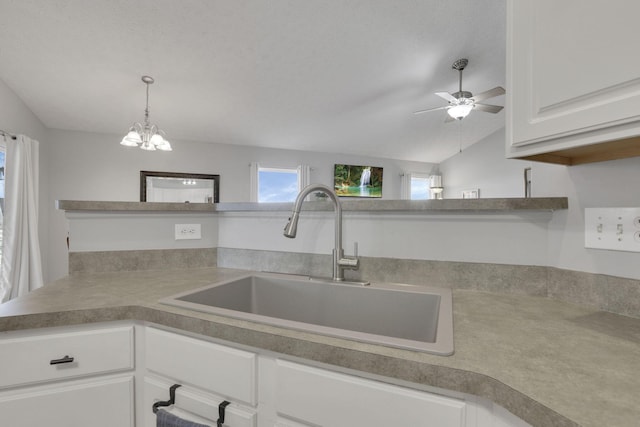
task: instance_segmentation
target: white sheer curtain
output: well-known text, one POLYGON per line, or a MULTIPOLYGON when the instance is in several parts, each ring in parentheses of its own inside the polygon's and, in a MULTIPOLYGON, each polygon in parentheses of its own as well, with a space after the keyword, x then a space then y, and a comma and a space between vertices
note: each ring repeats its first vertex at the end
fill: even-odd
POLYGON ((5 206, 3 226, 3 242, 2 263, 0 269, 0 303, 8 300, 25 294, 43 285, 41 258, 38 235, 38 189, 39 165, 38 142, 22 135, 18 135, 15 140, 5 137, 6 150, 5 171, 5 206))

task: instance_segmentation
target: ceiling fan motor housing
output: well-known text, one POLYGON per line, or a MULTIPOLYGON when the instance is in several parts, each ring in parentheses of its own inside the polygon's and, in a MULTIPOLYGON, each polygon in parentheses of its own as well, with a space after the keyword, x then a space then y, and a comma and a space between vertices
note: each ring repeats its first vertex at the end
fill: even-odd
POLYGON ((465 98, 470 98, 472 97, 472 93, 468 91, 459 91, 451 94, 454 98, 458 99, 465 98))
POLYGON ((457 60, 452 64, 452 68, 456 70, 461 71, 465 69, 465 68, 468 64, 468 59, 464 58, 462 58, 457 60))

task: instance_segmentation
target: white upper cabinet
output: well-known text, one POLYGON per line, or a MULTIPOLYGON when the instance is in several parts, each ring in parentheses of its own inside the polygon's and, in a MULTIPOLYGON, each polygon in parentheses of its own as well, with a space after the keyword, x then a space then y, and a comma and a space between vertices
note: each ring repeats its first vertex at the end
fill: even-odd
POLYGON ((636 55, 640 34, 640 26, 637 21, 640 14, 640 3, 636 0, 508 0, 507 15, 507 158, 530 158, 555 163, 574 164, 640 155, 640 118, 640 55, 636 55))

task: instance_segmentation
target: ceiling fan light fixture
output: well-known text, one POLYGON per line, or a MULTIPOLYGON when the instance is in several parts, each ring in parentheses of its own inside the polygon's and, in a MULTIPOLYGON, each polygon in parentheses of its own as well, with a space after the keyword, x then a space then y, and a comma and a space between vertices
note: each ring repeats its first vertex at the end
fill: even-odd
POLYGON ((138 147, 147 151, 154 151, 157 149, 163 151, 172 151, 171 145, 164 136, 164 132, 158 128, 155 124, 151 124, 149 118, 149 85, 154 83, 154 79, 149 76, 142 76, 142 80, 146 87, 146 99, 145 118, 143 123, 136 122, 132 126, 127 134, 119 144, 129 147, 138 147))
POLYGON ((474 96, 471 92, 462 90, 462 73, 468 64, 468 59, 462 58, 453 62, 452 69, 459 71, 459 90, 453 93, 445 92, 435 92, 436 95, 448 102, 447 106, 438 107, 415 111, 414 114, 418 114, 445 109, 450 117, 446 118, 445 122, 464 119, 473 109, 494 114, 499 112, 505 107, 480 103, 479 101, 506 94, 504 88, 498 86, 478 94, 474 96))
POLYGON ((457 120, 461 120, 467 116, 473 108, 473 104, 471 103, 469 104, 462 104, 456 105, 448 109, 447 112, 451 117, 457 120))

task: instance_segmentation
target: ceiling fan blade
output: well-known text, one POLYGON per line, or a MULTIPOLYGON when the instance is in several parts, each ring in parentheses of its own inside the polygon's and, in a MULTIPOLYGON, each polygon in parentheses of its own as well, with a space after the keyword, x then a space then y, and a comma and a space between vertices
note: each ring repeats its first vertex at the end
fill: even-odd
POLYGON ((416 111, 412 114, 420 114, 433 111, 447 109, 450 107, 448 106, 443 106, 441 107, 437 107, 423 110, 417 111, 416 111))
POLYGON ((474 96, 471 99, 477 102, 494 97, 498 96, 503 95, 506 93, 505 89, 499 86, 481 93, 474 96))
POLYGON ((449 102, 457 102, 457 99, 447 92, 437 92, 434 94, 444 99, 449 102))
POLYGON ((494 114, 499 112, 500 111, 505 107, 501 106, 497 106, 493 105, 483 104, 476 103, 474 106, 474 109, 480 110, 485 112, 494 113, 494 114))

